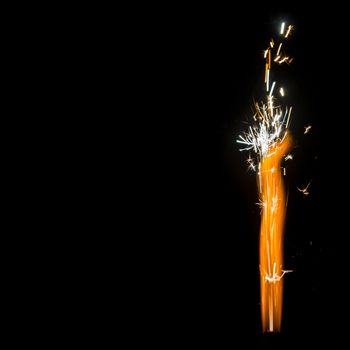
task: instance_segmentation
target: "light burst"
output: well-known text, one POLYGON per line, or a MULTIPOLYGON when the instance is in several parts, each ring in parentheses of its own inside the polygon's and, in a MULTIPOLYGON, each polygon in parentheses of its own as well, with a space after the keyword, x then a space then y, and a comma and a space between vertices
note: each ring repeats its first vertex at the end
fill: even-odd
POLYGON ((272 73, 273 65, 290 64, 293 59, 285 51, 285 42, 290 36, 293 26, 282 22, 277 38, 271 39, 267 48, 263 52, 265 63, 265 76, 264 80, 266 95, 262 102, 254 102, 254 111, 251 124, 246 131, 239 135, 237 141, 241 146, 240 151, 253 151, 257 159, 253 159, 250 155, 247 161, 249 169, 256 171, 258 176, 259 198, 258 204, 261 209, 260 250, 259 258, 260 264, 261 312, 263 331, 280 331, 282 312, 283 282, 282 278, 287 273, 292 271, 283 269, 283 229, 286 207, 286 198, 283 185, 281 170, 285 173, 285 168, 281 168, 281 161, 294 158, 288 152, 291 146, 291 137, 288 130, 292 111, 292 106, 284 106, 280 98, 285 99, 286 91, 277 81, 272 73), (279 93, 276 97, 275 92, 279 93))

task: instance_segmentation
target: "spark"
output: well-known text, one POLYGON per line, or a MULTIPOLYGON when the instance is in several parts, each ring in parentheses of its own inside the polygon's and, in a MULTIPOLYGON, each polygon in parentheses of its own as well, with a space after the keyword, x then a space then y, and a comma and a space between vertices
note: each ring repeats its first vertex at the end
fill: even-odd
POLYGON ((262 207, 266 206, 266 203, 260 200, 258 200, 260 201, 255 204, 257 205, 262 208, 262 207))
POLYGON ((276 54, 278 57, 281 47, 282 47, 282 43, 280 43, 276 54))
POLYGON ((249 155, 249 158, 245 161, 249 164, 248 169, 249 169, 253 170, 254 172, 256 167, 253 160, 249 155))
POLYGON ((282 34, 283 35, 285 27, 285 22, 283 22, 281 23, 281 27, 280 34, 282 34))
POLYGON ((286 33, 285 38, 287 38, 288 37, 290 33, 293 28, 293 27, 294 26, 290 25, 289 24, 288 29, 286 33))
POLYGON ((300 188, 298 187, 296 188, 306 196, 309 195, 308 188, 310 186, 311 182, 311 180, 305 188, 300 188))
POLYGON ((311 125, 307 125, 309 126, 305 126, 304 129, 305 129, 304 134, 307 134, 312 127, 311 125))
POLYGON ((269 282, 274 283, 280 281, 286 273, 290 273, 294 271, 290 270, 282 270, 281 269, 282 273, 281 275, 277 274, 276 269, 276 262, 274 262, 273 267, 273 272, 274 273, 270 274, 265 273, 265 280, 267 280, 269 282))
POLYGON ((268 68, 266 75, 267 76, 266 81, 266 89, 268 93, 269 90, 269 70, 268 68))
MULTIPOLYGON (((249 131, 242 134, 236 142, 246 146, 239 151, 248 150, 254 150, 254 152, 258 153, 260 159, 266 156, 271 149, 281 143, 286 134, 287 130, 286 128, 289 122, 289 118, 291 113, 291 108, 285 110, 285 113, 283 114, 280 107, 273 107, 273 100, 271 92, 268 99, 268 105, 263 103, 255 105, 256 111, 255 116, 259 122, 258 124, 249 127, 249 131), (288 111, 288 116, 287 123, 283 120, 288 111)), ((271 91, 273 90, 274 85, 273 83, 271 91)))
POLYGON ((286 273, 294 272, 291 270, 281 270, 283 271, 281 275, 279 275, 276 273, 275 273, 272 275, 271 276, 267 274, 265 276, 265 280, 271 283, 275 283, 281 280, 286 273))
POLYGON ((279 64, 281 64, 285 62, 290 58, 286 56, 286 57, 283 58, 278 61, 279 64))
POLYGON ((283 96, 286 94, 284 94, 284 90, 282 86, 279 91, 282 97, 283 96))
POLYGON ((287 129, 289 127, 289 123, 290 117, 292 111, 292 107, 290 107, 289 110, 287 121, 286 126, 287 129))
POLYGON ((290 160, 288 159, 292 160, 293 158, 292 154, 288 154, 285 158, 285 161, 290 160))

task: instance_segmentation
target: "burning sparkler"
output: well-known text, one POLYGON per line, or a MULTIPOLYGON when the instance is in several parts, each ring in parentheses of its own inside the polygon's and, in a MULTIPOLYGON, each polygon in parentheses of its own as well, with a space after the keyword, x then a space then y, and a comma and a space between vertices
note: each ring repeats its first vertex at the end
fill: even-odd
POLYGON ((286 201, 281 170, 281 160, 292 159, 292 155, 288 154, 291 144, 291 137, 288 131, 292 107, 284 107, 278 101, 274 93, 278 89, 281 99, 286 95, 284 88, 277 83, 271 73, 272 66, 276 64, 288 64, 292 62, 292 58, 287 55, 284 50, 285 42, 292 32, 293 26, 288 26, 283 22, 280 29, 278 38, 272 39, 264 52, 265 64, 265 76, 266 100, 255 104, 255 112, 253 116, 253 122, 246 132, 239 136, 237 142, 244 146, 240 150, 253 150, 257 156, 255 161, 249 156, 247 162, 252 170, 257 169, 259 192, 259 205, 262 209, 260 235, 260 273, 261 295, 261 312, 263 331, 279 331, 281 326, 283 287, 283 282, 282 278, 286 273, 291 271, 283 269, 283 228, 286 206, 286 201))

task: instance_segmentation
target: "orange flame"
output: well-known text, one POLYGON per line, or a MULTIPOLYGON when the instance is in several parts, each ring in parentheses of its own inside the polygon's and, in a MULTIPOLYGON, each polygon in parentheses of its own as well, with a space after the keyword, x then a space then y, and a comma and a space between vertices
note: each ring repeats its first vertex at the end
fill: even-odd
POLYGON ((282 143, 272 149, 267 156, 262 159, 260 163, 259 179, 260 183, 260 200, 263 204, 260 234, 260 267, 261 301, 261 308, 262 326, 264 332, 271 332, 280 331, 282 314, 283 286, 283 282, 282 277, 284 273, 282 269, 283 263, 283 226, 285 217, 286 205, 286 201, 280 165, 283 155, 287 153, 291 145, 291 137, 287 135, 282 143))

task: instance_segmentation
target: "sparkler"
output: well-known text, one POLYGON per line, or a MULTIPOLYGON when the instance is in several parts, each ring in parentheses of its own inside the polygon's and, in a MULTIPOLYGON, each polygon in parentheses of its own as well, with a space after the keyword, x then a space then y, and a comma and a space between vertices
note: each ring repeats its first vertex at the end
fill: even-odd
POLYGON ((253 116, 253 121, 246 132, 238 136, 237 142, 243 146, 239 151, 252 150, 257 155, 254 161, 250 155, 247 161, 250 169, 257 171, 259 195, 259 205, 261 209, 260 248, 260 278, 261 300, 261 314, 263 331, 280 331, 282 314, 283 282, 282 277, 291 270, 283 270, 283 229, 286 207, 286 201, 281 170, 282 169, 285 176, 285 168, 281 168, 281 160, 292 159, 292 155, 288 154, 291 144, 291 137, 288 131, 292 107, 284 107, 274 94, 275 91, 279 92, 280 98, 284 98, 286 91, 274 79, 271 73, 273 65, 290 64, 293 59, 284 53, 285 42, 292 32, 293 26, 287 26, 283 21, 277 38, 270 40, 268 48, 264 51, 265 67, 265 78, 266 100, 255 104, 255 112, 253 116))

